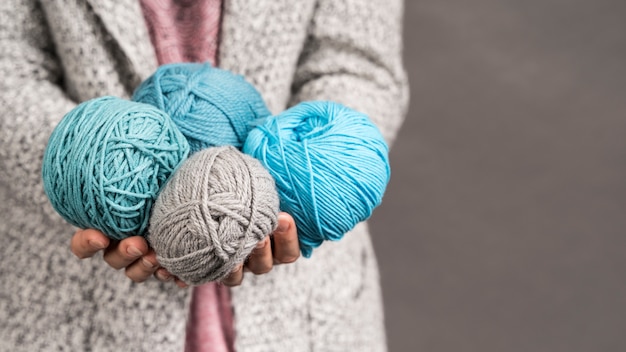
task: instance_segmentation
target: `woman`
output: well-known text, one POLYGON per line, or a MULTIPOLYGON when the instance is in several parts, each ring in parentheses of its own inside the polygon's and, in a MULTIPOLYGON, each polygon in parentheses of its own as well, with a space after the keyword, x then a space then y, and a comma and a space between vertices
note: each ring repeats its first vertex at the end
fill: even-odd
MULTIPOLYGON (((153 73, 158 64, 139 0, 92 0, 76 1, 54 0, 7 0, 0 2, 0 107, 0 194, 4 200, 0 206, 0 272, 4 283, 0 287, 0 350, 181 351, 184 346, 191 291, 167 282, 151 279, 139 284, 102 263, 102 259, 75 260, 66 246, 74 230, 53 211, 44 194, 41 181, 41 159, 49 135, 62 116, 80 102, 106 94, 128 98, 139 83, 153 73)), ((368 114, 391 144, 402 119, 407 103, 406 79, 401 60, 401 28, 402 2, 385 0, 284 0, 262 1, 227 0, 222 3, 218 58, 219 66, 245 76, 260 92, 273 114, 304 100, 333 100, 368 114)), ((231 290, 235 335, 234 346, 237 351, 382 351, 386 347, 377 267, 366 224, 360 224, 339 242, 325 243, 310 258, 274 267, 268 274, 235 277, 230 284, 242 284, 231 290)), ((72 251, 83 258, 97 252, 97 247, 80 254, 76 244, 98 235, 80 230, 72 239, 72 251)), ((118 267, 132 266, 137 260, 112 265, 118 267)), ((141 256, 151 258, 147 248, 140 248, 141 256)), ((111 265, 111 253, 104 256, 111 265)))

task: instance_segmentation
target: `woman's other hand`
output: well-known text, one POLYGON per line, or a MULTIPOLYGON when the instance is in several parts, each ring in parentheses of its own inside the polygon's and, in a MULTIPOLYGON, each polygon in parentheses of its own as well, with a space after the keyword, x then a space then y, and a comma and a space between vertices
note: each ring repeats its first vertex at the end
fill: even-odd
POLYGON ((296 225, 293 217, 286 213, 281 212, 278 217, 278 227, 273 233, 260 242, 247 259, 246 262, 239 266, 226 278, 222 280, 222 283, 228 286, 239 286, 243 280, 244 272, 251 272, 258 275, 267 273, 272 270, 274 265, 293 263, 299 258, 300 254, 296 225))

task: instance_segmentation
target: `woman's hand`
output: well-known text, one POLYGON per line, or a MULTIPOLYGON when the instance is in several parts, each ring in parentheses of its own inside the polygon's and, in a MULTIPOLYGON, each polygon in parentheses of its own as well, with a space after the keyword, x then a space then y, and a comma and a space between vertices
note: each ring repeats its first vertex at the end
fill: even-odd
POLYGON ((126 276, 135 282, 142 282, 154 275, 160 280, 165 282, 172 281, 176 283, 180 288, 188 286, 183 282, 169 273, 166 269, 160 267, 157 261, 155 252, 148 245, 147 241, 142 236, 132 236, 120 241, 111 240, 98 230, 90 229, 76 231, 72 238, 70 246, 71 250, 78 258, 83 259, 91 257, 100 251, 104 252, 103 257, 104 261, 110 266, 116 270, 125 269, 126 276))
MULTIPOLYGON (((156 258, 156 253, 149 247, 147 242, 143 237, 137 236, 130 237, 120 241, 112 241, 101 232, 93 229, 77 230, 71 240, 70 249, 78 258, 82 259, 91 257, 100 251, 104 251, 103 257, 106 263, 116 270, 125 269, 126 276, 135 282, 143 282, 153 275, 158 279, 165 282, 172 281, 180 287, 187 287, 185 283, 160 266, 156 258)), ((264 274, 272 270, 274 265, 295 262, 299 257, 300 251, 298 242, 296 225, 292 217, 286 213, 280 213, 278 219, 278 227, 276 231, 258 244, 244 264, 237 267, 222 283, 228 286, 236 286, 241 284, 245 271, 249 271, 255 274, 264 274)))
POLYGON ((292 263, 296 261, 300 256, 300 252, 295 221, 289 214, 283 212, 278 215, 278 227, 271 235, 262 240, 252 252, 244 264, 237 267, 222 283, 228 286, 237 286, 241 284, 244 275, 244 271, 249 271, 257 275, 266 273, 272 270, 274 265, 292 263))

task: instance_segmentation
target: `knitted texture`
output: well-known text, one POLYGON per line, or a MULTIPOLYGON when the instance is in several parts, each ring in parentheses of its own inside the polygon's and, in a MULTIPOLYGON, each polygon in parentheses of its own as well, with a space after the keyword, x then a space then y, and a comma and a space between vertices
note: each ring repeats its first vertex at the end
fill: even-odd
MULTIPOLYGON (((78 102, 105 95, 126 97, 158 68, 147 30, 141 25, 143 18, 138 0, 5 0, 0 2, 0 107, 0 200, 0 272, 6 284, 0 286, 0 351, 183 351, 189 290, 181 290, 175 285, 151 280, 135 285, 121 272, 113 270, 99 259, 78 261, 69 253, 68 242, 73 229, 49 205, 42 186, 41 162, 45 145, 55 124, 78 102)), ((271 112, 276 114, 301 101, 334 100, 369 115, 390 143, 403 119, 407 98, 406 80, 400 59, 401 0, 259 0, 225 2, 220 45, 220 67, 242 75, 260 91, 271 112)), ((378 272, 367 226, 360 224, 340 241, 326 243, 315 250, 315 255, 292 264, 275 266, 270 273, 257 276, 247 273, 240 287, 231 289, 235 318, 237 352, 288 351, 385 351, 385 338, 378 272)))
POLYGON ((186 141, 166 114, 149 105, 132 102, 113 97, 103 97, 84 102, 65 115, 52 134, 45 152, 42 171, 45 190, 54 208, 70 223, 81 228, 95 228, 115 239, 122 239, 129 236, 142 235, 147 228, 151 207, 160 189, 188 153, 189 148, 186 141))
POLYGON ((229 275, 237 265, 242 263, 255 247, 257 243, 274 230, 277 224, 278 198, 272 177, 257 160, 242 153, 233 147, 215 147, 202 150, 187 160, 174 175, 162 191, 155 204, 151 217, 148 241, 155 250, 159 263, 170 272, 189 284, 197 285, 222 279, 229 275))
POLYGON ((165 111, 169 114, 188 140, 193 153, 206 147, 230 145, 241 148, 252 126, 252 121, 271 115, 257 90, 241 76, 213 67, 207 63, 177 63, 160 66, 154 74, 142 83, 133 95, 133 100, 153 105, 165 111))

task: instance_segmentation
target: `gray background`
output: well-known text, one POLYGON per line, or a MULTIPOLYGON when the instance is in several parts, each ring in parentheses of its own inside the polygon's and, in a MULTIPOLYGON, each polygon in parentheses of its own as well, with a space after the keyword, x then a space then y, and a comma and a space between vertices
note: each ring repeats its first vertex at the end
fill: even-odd
POLYGON ((371 224, 381 267, 390 351, 626 351, 626 160, 626 0, 472 0, 408 0, 405 7, 405 63, 411 79, 411 105, 407 120, 391 153, 392 180, 382 205, 375 213, 371 224))

